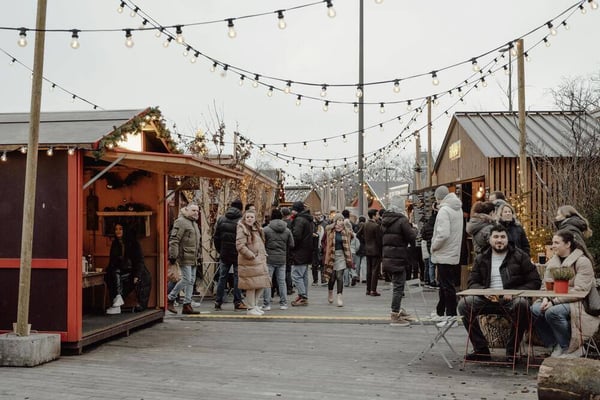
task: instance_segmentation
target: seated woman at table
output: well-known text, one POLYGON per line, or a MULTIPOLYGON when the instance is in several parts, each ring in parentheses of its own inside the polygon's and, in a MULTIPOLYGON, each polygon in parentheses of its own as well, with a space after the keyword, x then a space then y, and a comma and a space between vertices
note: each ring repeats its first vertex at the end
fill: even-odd
POLYGON ((121 223, 117 223, 114 228, 115 236, 110 249, 110 253, 109 264, 106 270, 106 281, 112 302, 112 306, 106 310, 107 314, 121 314, 121 307, 124 303, 123 298, 127 296, 131 291, 135 289, 138 302, 133 311, 143 311, 147 306, 149 298, 151 283, 151 276, 144 263, 144 259, 140 245, 132 232, 126 232, 126 227, 121 223))
MULTIPOLYGON (((581 356, 582 337, 590 337, 596 332, 600 323, 600 317, 595 317, 586 313, 581 304, 582 299, 563 297, 557 298, 551 295, 541 298, 532 305, 531 310, 536 331, 546 347, 553 349, 551 357, 572 358, 581 356)), ((569 282, 569 292, 578 291, 588 293, 595 283, 594 271, 590 259, 586 257, 583 250, 571 231, 562 229, 556 232, 552 240, 552 249, 555 254, 546 265, 545 274, 545 280, 552 280, 552 269, 563 267, 573 268, 575 275, 569 282)))
MULTIPOLYGON (((528 254, 519 249, 509 245, 507 227, 496 223, 490 230, 489 241, 490 247, 482 253, 476 257, 469 277, 468 284, 468 289, 527 290, 535 290, 539 289, 541 282, 537 269, 532 263, 528 254)), ((472 353, 465 355, 466 361, 489 361, 491 357, 488 344, 480 326, 478 316, 488 314, 507 314, 518 329, 512 329, 506 347, 506 355, 509 361, 514 361, 514 353, 527 329, 529 320, 529 303, 527 299, 522 297, 483 295, 481 296, 466 296, 461 299, 458 305, 458 310, 464 320, 464 324, 474 349, 472 353)))

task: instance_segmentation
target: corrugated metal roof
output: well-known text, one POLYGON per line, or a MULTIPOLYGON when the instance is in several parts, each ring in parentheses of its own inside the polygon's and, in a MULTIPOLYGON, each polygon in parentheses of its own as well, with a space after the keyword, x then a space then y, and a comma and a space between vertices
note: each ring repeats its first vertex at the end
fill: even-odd
POLYGON ((312 190, 311 186, 284 186, 285 196, 285 201, 288 202, 301 201, 305 201, 312 190))
MULTIPOLYGON (((131 110, 85 111, 63 112, 55 112, 41 113, 40 120, 39 145, 77 145, 81 147, 94 143, 113 131, 115 126, 119 127, 147 109, 131 110)), ((0 113, 0 146, 23 145, 28 144, 30 113, 0 113)))
MULTIPOLYGON (((541 155, 553 157, 570 154, 570 144, 572 140, 572 124, 578 123, 584 135, 598 134, 600 127, 599 122, 589 114, 573 112, 549 111, 538 112, 528 111, 526 119, 527 145, 527 152, 531 155, 541 155)), ((453 115, 456 120, 487 158, 508 157, 517 157, 519 152, 519 141, 518 112, 460 112, 453 115)))
MULTIPOLYGON (((369 186, 374 194, 376 195, 379 200, 385 198, 386 192, 386 181, 372 181, 370 180, 366 182, 369 186)), ((404 184, 404 182, 396 181, 388 181, 387 186, 388 189, 404 184)))

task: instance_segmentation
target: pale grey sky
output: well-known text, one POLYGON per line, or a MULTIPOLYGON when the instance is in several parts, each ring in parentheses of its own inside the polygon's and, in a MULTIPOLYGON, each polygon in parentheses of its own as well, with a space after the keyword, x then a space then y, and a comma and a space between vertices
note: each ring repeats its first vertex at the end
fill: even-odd
MULTIPOLYGON (((322 110, 323 101, 303 100, 300 106, 295 105, 296 96, 278 92, 268 98, 266 87, 253 88, 249 80, 239 87, 239 75, 230 72, 224 77, 210 71, 211 62, 201 58, 193 65, 182 53, 184 49, 173 42, 167 49, 162 46, 165 36, 156 39, 153 32, 133 32, 134 46, 126 49, 124 33, 80 33, 80 49, 70 49, 70 33, 47 33, 44 75, 68 90, 106 109, 140 108, 158 105, 171 125, 175 122, 181 135, 191 135, 214 117, 214 106, 224 116, 228 132, 236 130, 257 143, 277 143, 320 139, 356 131, 358 124, 352 105, 331 104, 327 113, 322 110)), ((365 34, 365 82, 390 80, 441 69, 503 45, 552 19, 575 2, 571 0, 528 0, 384 1, 364 0, 365 34)), ((286 30, 278 30, 276 14, 235 21, 236 39, 228 38, 226 22, 183 28, 186 42, 210 57, 253 72, 298 81, 333 84, 358 82, 358 1, 334 0, 337 17, 328 18, 325 3, 285 13, 286 30)), ((600 71, 600 53, 596 51, 600 29, 600 10, 591 11, 587 0, 583 6, 589 11, 584 15, 577 11, 568 19, 569 31, 560 25, 565 16, 553 22, 559 34, 549 37, 551 47, 540 46, 530 51, 531 61, 526 63, 526 106, 533 111, 554 108, 547 89, 557 86, 564 77, 590 74, 600 71)), ((311 1, 292 0, 138 0, 136 4, 163 26, 224 19, 294 7, 311 1)), ((129 8, 119 15, 116 10, 120 1, 98 0, 53 0, 48 2, 47 29, 137 28, 143 19, 129 17, 129 8)), ((402 82, 400 93, 394 93, 391 84, 365 88, 365 101, 378 103, 407 100, 449 90, 471 75, 471 66, 466 64, 438 74, 441 84, 433 87, 430 76, 402 82)), ((8 57, 0 53, 0 112, 28 112, 31 85, 30 72, 18 65, 10 65, 8 57)), ((281 145, 266 147, 290 157, 331 159, 347 157, 353 163, 357 152, 357 136, 348 134, 346 143, 341 138, 329 141, 326 148, 322 142, 290 146, 286 152, 281 145)), ((507 110, 507 75, 499 72, 487 78, 488 88, 472 91, 465 99, 465 103, 448 111, 507 110)), ((10 2, 3 0, 0 26, 34 28, 36 2, 10 2)), ((410 116, 399 122, 385 123, 383 132, 378 127, 365 133, 365 153, 390 144, 405 126, 410 116)), ((29 46, 17 47, 17 31, 0 30, 0 47, 27 65, 33 66, 33 31, 28 34, 29 46)), ((90 106, 79 101, 72 103, 70 95, 45 87, 42 105, 43 111, 88 110, 90 106)), ((365 126, 378 125, 408 111, 404 103, 386 106, 384 115, 377 105, 365 107, 365 126)), ((438 150, 451 118, 444 117, 434 122, 433 147, 438 150)), ((338 89, 330 88, 325 99, 355 102, 354 88, 338 89)), ((433 110, 434 119, 458 100, 445 95, 433 110)), ((320 88, 292 85, 292 91, 319 98, 320 88)), ((524 45, 527 49, 546 34, 547 30, 527 38, 524 45)), ((423 112, 409 130, 424 126, 426 120, 423 112)), ((405 154, 414 154, 414 141, 406 145, 405 154)), ((297 177, 301 167, 286 168, 297 177)), ((273 159, 274 166, 286 167, 284 162, 273 159)))

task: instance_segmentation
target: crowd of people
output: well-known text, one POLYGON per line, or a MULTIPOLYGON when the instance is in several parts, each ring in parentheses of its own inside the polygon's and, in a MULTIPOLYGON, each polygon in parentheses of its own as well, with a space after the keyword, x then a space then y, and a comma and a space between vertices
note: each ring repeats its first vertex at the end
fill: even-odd
MULTIPOLYGON (((466 237, 471 236, 473 260, 467 287, 481 289, 546 290, 545 282, 552 279, 552 270, 561 267, 571 268, 574 276, 570 281, 570 290, 587 292, 596 285, 592 257, 585 244, 592 232, 588 221, 571 205, 558 208, 555 220, 556 230, 551 245, 554 255, 545 266, 545 277, 539 275, 540 265, 534 264, 527 235, 513 208, 501 192, 492 192, 488 199, 474 202, 469 213, 465 213, 460 198, 443 185, 436 188, 430 212, 415 221, 414 215, 394 206, 383 210, 369 209, 367 218, 333 210, 326 216, 319 209, 312 212, 298 200, 289 207, 273 208, 263 224, 259 223, 254 206, 235 199, 215 224, 213 240, 219 259, 216 280, 215 311, 222 310, 228 291, 232 293, 234 310, 244 310, 248 315, 259 316, 272 310, 273 299, 279 295, 279 310, 309 306, 309 282, 314 286, 327 285, 327 302, 338 307, 344 307, 344 287, 364 285, 366 296, 379 297, 378 284, 383 279, 391 284, 390 325, 408 327, 413 319, 402 307, 406 279, 419 278, 425 286, 438 291, 438 302, 430 317, 440 328, 461 316, 474 351, 466 355, 467 360, 485 361, 491 359, 488 344, 479 322, 479 315, 503 312, 512 318, 515 327, 506 344, 506 357, 511 360, 517 356, 518 346, 531 321, 539 337, 555 357, 572 357, 581 355, 581 337, 591 336, 598 328, 600 317, 589 315, 576 303, 582 299, 548 295, 533 302, 523 297, 501 296, 457 296, 460 266, 464 264, 466 237)), ((197 225, 198 206, 191 204, 182 209, 171 230, 169 238, 169 263, 178 262, 182 278, 168 289, 168 310, 177 313, 174 304, 180 292, 184 293, 182 314, 194 314, 191 297, 200 256, 200 233, 197 225)), ((110 285, 114 309, 123 301, 117 283, 110 285)), ((133 254, 131 265, 139 264, 135 245, 126 245, 124 255, 133 254)), ((136 271, 137 281, 144 278, 136 271)), ((117 282, 112 273, 112 282, 117 282)))

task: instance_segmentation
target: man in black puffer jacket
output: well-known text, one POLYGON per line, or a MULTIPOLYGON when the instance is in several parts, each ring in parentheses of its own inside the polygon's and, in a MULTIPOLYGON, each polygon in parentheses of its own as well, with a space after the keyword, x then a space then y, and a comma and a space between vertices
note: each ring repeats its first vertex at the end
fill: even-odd
POLYGON ((382 263, 383 271, 389 273, 391 277, 393 287, 391 309, 391 325, 398 326, 409 326, 410 322, 406 319, 407 315, 401 315, 401 301, 403 296, 407 270, 410 260, 408 245, 416 240, 416 230, 409 222, 407 217, 401 213, 397 206, 392 206, 383 214, 382 225, 383 236, 382 241, 383 246, 382 257, 382 263))
POLYGON ((300 201, 293 202, 292 211, 294 218, 290 224, 295 246, 291 252, 292 280, 298 291, 298 296, 295 300, 291 302, 292 306, 304 306, 308 305, 308 298, 307 294, 308 282, 308 265, 312 263, 313 255, 313 235, 316 235, 313 219, 309 211, 305 209, 304 204, 300 201))
POLYGON ((234 310, 246 310, 247 308, 243 302, 241 292, 238 288, 238 255, 236 245, 237 224, 242 216, 241 210, 244 208, 240 199, 233 201, 224 216, 220 217, 216 224, 215 232, 213 237, 215 248, 219 253, 220 257, 219 267, 219 277, 215 302, 215 310, 221 310, 221 306, 224 301, 225 291, 229 270, 233 268, 234 287, 233 291, 234 297, 234 310))

